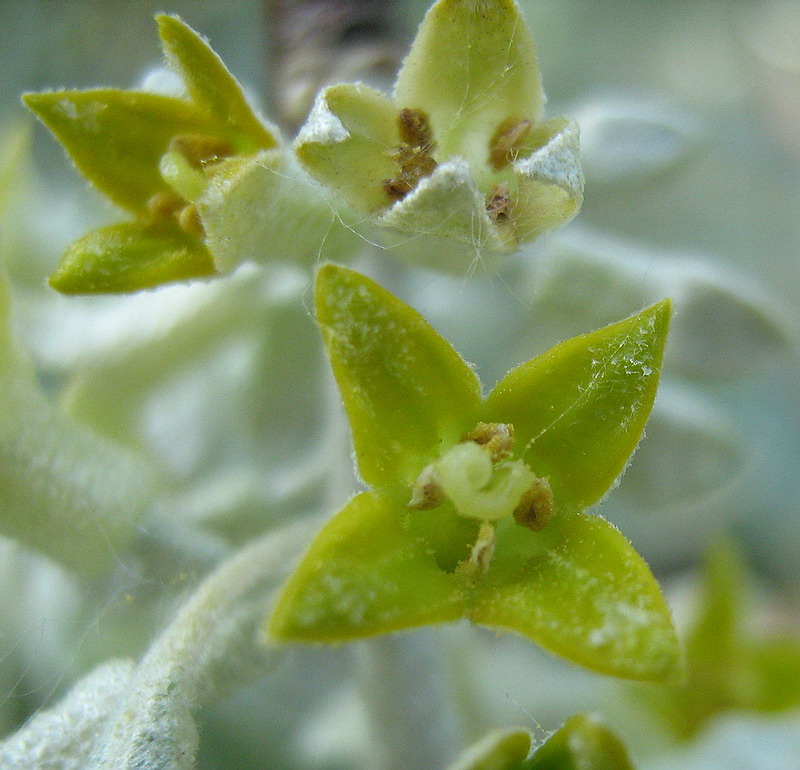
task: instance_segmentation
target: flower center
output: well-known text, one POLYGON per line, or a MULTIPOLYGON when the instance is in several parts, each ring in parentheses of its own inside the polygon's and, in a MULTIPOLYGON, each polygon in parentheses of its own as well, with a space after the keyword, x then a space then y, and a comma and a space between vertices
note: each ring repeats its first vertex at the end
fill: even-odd
POLYGON ((553 515, 552 493, 547 479, 537 477, 524 461, 511 459, 514 442, 513 426, 509 424, 481 422, 435 462, 425 467, 418 476, 412 488, 412 497, 407 506, 413 509, 424 510, 439 507, 447 498, 451 501, 459 515, 480 521, 495 522, 513 515, 518 524, 534 530, 543 528, 553 515))
MULTIPOLYGON (((383 180, 382 185, 385 193, 392 202, 400 201, 416 188, 422 179, 431 176, 438 164, 433 155, 436 147, 428 115, 421 109, 403 108, 398 114, 398 129, 402 143, 391 151, 391 157, 397 165, 398 172, 395 176, 383 180)), ((510 118, 499 124, 489 143, 488 162, 492 171, 499 172, 515 161, 531 129, 531 120, 510 118)), ((485 199, 487 213, 494 224, 501 226, 509 220, 513 213, 513 201, 507 182, 493 183, 485 199)))
POLYGON ((494 524, 502 519, 513 517, 517 524, 532 530, 540 530, 550 521, 554 512, 552 491, 546 478, 537 477, 522 459, 511 459, 514 442, 513 425, 500 423, 480 423, 437 460, 424 468, 413 485, 409 508, 420 510, 436 508, 448 499, 460 516, 482 522, 478 536, 469 556, 458 568, 459 573, 471 577, 479 576, 488 570, 494 550, 494 524))
POLYGON ((174 192, 160 192, 153 196, 147 203, 149 214, 154 221, 176 220, 181 229, 195 237, 202 238, 204 234, 202 223, 196 205, 192 202, 202 194, 207 182, 204 171, 214 164, 234 154, 233 146, 225 138, 200 134, 183 134, 174 136, 160 162, 160 170, 162 177, 172 188, 174 192))
POLYGON ((457 445, 443 455, 437 463, 438 479, 445 494, 451 501, 460 515, 482 521, 497 521, 512 515, 524 495, 537 478, 522 460, 511 460, 494 463, 490 450, 469 439, 457 445))

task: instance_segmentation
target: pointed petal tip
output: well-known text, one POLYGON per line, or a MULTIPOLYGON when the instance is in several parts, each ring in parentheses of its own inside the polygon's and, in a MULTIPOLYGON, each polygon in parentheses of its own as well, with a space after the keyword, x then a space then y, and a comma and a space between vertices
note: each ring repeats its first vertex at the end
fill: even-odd
POLYGON ((154 17, 162 43, 166 43, 169 38, 173 38, 187 31, 203 39, 205 39, 191 27, 177 14, 161 13, 157 13, 154 17))
POLYGON ((68 295, 81 294, 80 290, 76 288, 68 273, 59 268, 47 278, 47 282, 50 287, 61 294, 68 295))
POLYGON ((658 315, 663 316, 671 317, 673 312, 673 302, 671 298, 668 297, 663 299, 654 305, 654 309, 658 315))
POLYGON ((360 275, 354 271, 344 267, 334 262, 325 262, 316 269, 314 285, 316 294, 318 299, 323 292, 329 291, 334 284, 342 282, 349 279, 351 280, 360 275))
POLYGON ((334 262, 325 262, 316 269, 316 279, 317 283, 330 281, 335 275, 352 273, 355 272, 334 262))
POLYGON ((62 96, 73 92, 62 89, 56 89, 37 92, 28 92, 24 93, 20 96, 20 100, 24 106, 31 110, 37 117, 44 121, 45 117, 44 109, 52 104, 62 96))
POLYGON ((350 138, 350 133, 335 113, 331 110, 327 100, 328 94, 331 89, 326 89, 318 94, 313 104, 308 117, 295 138, 294 145, 296 151, 301 160, 306 160, 304 150, 305 145, 318 145, 329 146, 339 144, 350 138))

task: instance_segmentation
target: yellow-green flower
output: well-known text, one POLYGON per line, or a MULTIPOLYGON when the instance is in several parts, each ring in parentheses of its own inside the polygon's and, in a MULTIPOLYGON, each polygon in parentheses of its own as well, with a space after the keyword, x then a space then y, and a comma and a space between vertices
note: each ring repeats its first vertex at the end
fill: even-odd
POLYGON ((209 182, 241 158, 259 158, 262 165, 276 164, 283 155, 276 132, 253 112, 240 85, 205 41, 177 18, 162 15, 157 18, 164 54, 185 85, 186 99, 148 92, 102 89, 25 94, 23 99, 62 144, 76 166, 100 192, 131 214, 134 220, 94 230, 70 246, 50 282, 58 290, 69 293, 128 291, 155 286, 165 282, 212 275, 219 267, 217 255, 208 249, 206 223, 199 210, 209 182))
POLYGON ((269 622, 269 632, 277 641, 340 642, 427 624, 467 618, 481 625, 520 632, 557 654, 601 672, 640 679, 666 679, 677 673, 679 653, 671 618, 653 576, 627 540, 603 518, 584 513, 614 485, 639 440, 654 399, 669 319, 669 304, 666 300, 624 321, 564 343, 508 373, 485 399, 475 373, 417 313, 363 275, 329 264, 317 273, 316 313, 350 421, 359 472, 370 489, 354 496, 320 533, 281 594, 269 622))
POLYGON ((134 220, 92 231, 71 245, 49 283, 65 293, 124 292, 229 271, 242 262, 309 262, 323 254, 333 257, 350 247, 356 236, 340 222, 340 214, 333 209, 331 195, 309 179, 280 140, 277 130, 263 121, 250 107, 238 82, 203 38, 174 16, 158 16, 157 21, 167 62, 185 83, 185 99, 142 91, 107 89, 26 94, 24 100, 62 144, 78 168, 98 190, 132 215, 134 220))
POLYGON ((506 253, 576 215, 582 201, 583 180, 578 161, 578 128, 573 122, 562 118, 542 122, 543 93, 532 38, 515 0, 439 0, 429 11, 398 76, 393 99, 363 84, 337 85, 322 91, 294 146, 301 163, 316 178, 335 192, 369 223, 407 234, 406 248, 434 266, 469 265, 476 256, 486 261, 493 255, 506 253))

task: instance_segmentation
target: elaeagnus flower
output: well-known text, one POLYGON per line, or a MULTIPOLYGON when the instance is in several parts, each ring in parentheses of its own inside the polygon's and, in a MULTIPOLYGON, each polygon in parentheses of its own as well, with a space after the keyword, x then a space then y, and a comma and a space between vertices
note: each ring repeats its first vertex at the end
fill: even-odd
POLYGON ((369 489, 356 495, 323 527, 280 595, 268 624, 271 637, 283 642, 336 643, 418 626, 467 618, 480 625, 521 633, 557 654, 601 672, 640 679, 668 679, 679 669, 678 645, 667 607, 648 567, 620 532, 600 516, 586 513, 616 483, 640 439, 655 396, 670 312, 666 300, 616 324, 565 342, 509 372, 484 399, 476 374, 421 316, 371 280, 345 268, 327 264, 316 276, 316 314, 350 422, 358 469, 369 489))
POLYGON ((429 11, 397 79, 393 98, 361 83, 336 85, 322 91, 294 146, 299 160, 310 174, 345 200, 364 222, 404 234, 404 248, 435 267, 469 266, 476 256, 486 262, 573 218, 582 203, 583 180, 578 160, 578 126, 565 118, 542 120, 543 94, 533 41, 515 0, 439 0, 429 11))

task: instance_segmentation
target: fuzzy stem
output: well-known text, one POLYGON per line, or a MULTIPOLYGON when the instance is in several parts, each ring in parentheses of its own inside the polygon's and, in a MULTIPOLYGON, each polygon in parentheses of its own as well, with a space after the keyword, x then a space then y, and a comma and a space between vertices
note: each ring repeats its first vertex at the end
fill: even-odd
POLYGON ((265 668, 278 651, 258 645, 259 628, 263 624, 271 594, 290 570, 294 560, 319 524, 317 519, 306 519, 269 534, 246 547, 209 576, 177 614, 172 622, 152 646, 134 672, 127 689, 128 694, 109 723, 95 766, 102 768, 167 767, 168 756, 176 755, 170 768, 194 767, 193 758, 199 739, 191 711, 212 703, 223 694, 265 668))
POLYGON ((167 672, 164 667, 174 666, 181 685, 186 688, 186 698, 205 706, 209 701, 208 694, 213 688, 208 676, 216 661, 225 661, 234 647, 241 656, 241 647, 255 653, 255 657, 269 656, 270 649, 257 649, 257 628, 265 619, 269 594, 288 574, 299 552, 306 544, 319 522, 315 519, 305 519, 270 533, 246 546, 207 578, 144 657, 140 665, 140 672, 163 669, 163 679, 175 680, 175 675, 167 672))

